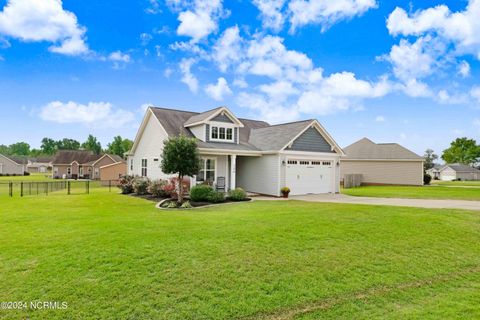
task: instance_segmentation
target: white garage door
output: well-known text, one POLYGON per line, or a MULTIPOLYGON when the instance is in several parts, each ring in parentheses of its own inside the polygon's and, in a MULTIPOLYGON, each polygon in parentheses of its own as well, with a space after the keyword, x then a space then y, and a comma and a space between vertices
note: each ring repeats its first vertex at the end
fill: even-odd
POLYGON ((332 192, 333 186, 333 161, 329 160, 314 160, 292 159, 287 160, 286 173, 286 184, 290 189, 292 195, 298 195, 311 193, 315 194, 332 192))

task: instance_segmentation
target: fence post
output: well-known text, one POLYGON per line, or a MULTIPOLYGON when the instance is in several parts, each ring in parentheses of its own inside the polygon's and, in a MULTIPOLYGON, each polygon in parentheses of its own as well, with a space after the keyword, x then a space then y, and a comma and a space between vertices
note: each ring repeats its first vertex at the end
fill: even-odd
POLYGON ((111 182, 113 181, 109 180, 109 192, 111 192, 111 182))
POLYGON ((23 197, 23 182, 20 182, 20 196, 23 197))
POLYGON ((45 194, 48 195, 48 182, 45 182, 45 194))
POLYGON ((13 183, 11 182, 9 182, 9 196, 12 197, 13 197, 13 183))
POLYGON ((89 194, 89 191, 90 181, 86 181, 86 193, 89 194))
POLYGON ((67 184, 67 194, 70 195, 70 190, 71 192, 70 188, 71 189, 70 181, 68 181, 67 184))

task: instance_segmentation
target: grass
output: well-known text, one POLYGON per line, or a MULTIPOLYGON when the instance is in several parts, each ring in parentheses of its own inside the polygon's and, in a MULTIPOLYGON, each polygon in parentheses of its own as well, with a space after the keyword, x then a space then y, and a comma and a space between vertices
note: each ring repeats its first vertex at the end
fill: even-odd
POLYGON ((324 318, 383 319, 387 313, 391 319, 417 318, 422 319, 480 317, 480 216, 478 212, 295 202, 258 201, 207 209, 184 211, 159 211, 151 202, 98 189, 90 195, 61 196, 57 195, 3 199, 0 208, 0 301, 67 301, 67 310, 32 310, 24 311, 0 310, 0 319, 103 319, 107 318, 138 319, 285 319, 296 318, 313 319, 324 318))
POLYGON ((362 187, 346 189, 342 189, 342 193, 353 196, 368 197, 404 198, 421 199, 440 199, 463 200, 471 200, 480 201, 480 188, 455 188, 444 186, 362 186, 362 187))
POLYGON ((480 181, 446 181, 432 180, 432 184, 435 185, 454 186, 473 186, 480 187, 480 181))
POLYGON ((52 177, 51 179, 51 174, 47 173, 34 173, 27 176, 0 176, 0 182, 8 182, 33 181, 53 181, 52 177))

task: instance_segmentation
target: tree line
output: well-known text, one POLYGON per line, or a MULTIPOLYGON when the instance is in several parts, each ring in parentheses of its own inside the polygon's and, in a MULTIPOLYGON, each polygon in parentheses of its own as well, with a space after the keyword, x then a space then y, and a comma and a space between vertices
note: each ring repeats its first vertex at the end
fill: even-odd
MULTIPOLYGON (((450 147, 444 150, 440 158, 445 161, 447 164, 458 163, 474 167, 480 165, 480 146, 475 140, 464 137, 462 138, 458 138, 451 142, 450 147)), ((424 156, 425 162, 424 161, 425 170, 432 169, 439 157, 434 152, 432 149, 427 149, 424 156)))
POLYGON ((103 152, 114 154, 123 157, 125 153, 129 151, 133 145, 133 141, 119 136, 114 137, 112 142, 108 143, 105 149, 103 149, 101 144, 95 136, 89 135, 85 142, 81 143, 75 139, 65 138, 60 140, 56 140, 46 137, 41 140, 41 145, 39 149, 33 148, 26 142, 19 142, 9 145, 0 145, 0 154, 16 156, 29 156, 33 157, 44 156, 52 156, 59 150, 89 150, 96 154, 99 154, 103 152))

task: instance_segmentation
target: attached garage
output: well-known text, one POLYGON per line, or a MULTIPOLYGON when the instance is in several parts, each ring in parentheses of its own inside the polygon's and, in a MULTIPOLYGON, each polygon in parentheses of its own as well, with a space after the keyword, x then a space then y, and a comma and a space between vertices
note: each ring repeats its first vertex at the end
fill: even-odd
POLYGON ((333 161, 319 159, 315 160, 303 159, 288 159, 285 172, 286 176, 286 185, 289 186, 292 195, 299 195, 312 193, 315 194, 335 192, 334 187, 334 182, 333 161))
POLYGON ((342 181, 347 174, 358 174, 362 176, 362 184, 408 185, 423 185, 423 158, 402 146, 396 143, 381 143, 377 144, 366 138, 364 138, 343 149, 346 155, 341 160, 341 164, 340 168, 342 181))

